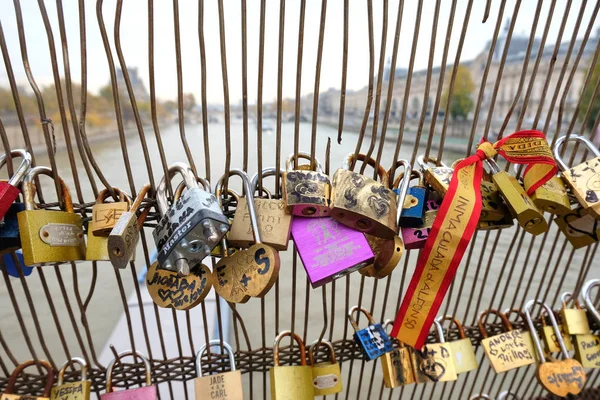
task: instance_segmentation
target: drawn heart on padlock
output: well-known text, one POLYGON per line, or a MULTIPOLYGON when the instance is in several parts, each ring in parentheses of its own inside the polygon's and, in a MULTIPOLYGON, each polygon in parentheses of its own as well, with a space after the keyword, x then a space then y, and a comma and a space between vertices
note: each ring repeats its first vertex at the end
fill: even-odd
POLYGON ((152 299, 159 307, 168 308, 174 308, 178 310, 187 310, 192 308, 202 302, 212 287, 212 275, 210 269, 203 264, 199 263, 190 269, 190 273, 186 276, 179 276, 177 272, 157 268, 159 263, 155 262, 151 266, 148 271, 146 279, 146 283, 148 291, 152 299))
POLYGON ((598 240, 597 232, 598 226, 599 221, 594 218, 588 214, 588 215, 581 216, 579 212, 571 213, 564 216, 564 219, 568 227, 571 231, 579 233, 589 236, 596 241, 598 240), (592 229, 588 231, 582 228, 592 225, 592 229), (579 223, 577 225, 573 225, 574 221, 579 223))
POLYGON ((384 216, 389 210, 389 206, 388 201, 384 200, 379 197, 372 195, 368 197, 367 201, 370 207, 374 210, 377 217, 378 218, 380 218, 384 216))
POLYGON ((570 394, 576 395, 580 393, 586 381, 586 377, 585 370, 579 362, 573 359, 567 359, 550 362, 547 362, 539 365, 536 372, 539 382, 550 392, 560 397, 564 397, 570 394))

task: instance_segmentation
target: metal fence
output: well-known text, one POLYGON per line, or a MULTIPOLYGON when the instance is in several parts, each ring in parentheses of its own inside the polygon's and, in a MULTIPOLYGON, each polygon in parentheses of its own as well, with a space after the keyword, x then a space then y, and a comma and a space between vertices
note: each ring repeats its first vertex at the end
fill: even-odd
MULTIPOLYGON (((0 124, 3 152, 23 145, 33 154, 35 165, 48 165, 74 189, 75 210, 87 218, 100 188, 118 186, 133 194, 147 181, 154 189, 172 161, 187 161, 198 174, 214 182, 226 171, 238 166, 252 173, 273 165, 282 166, 289 151, 308 151, 323 161, 328 174, 335 172, 345 152, 340 142, 355 152, 364 152, 386 167, 403 154, 414 164, 419 153, 449 161, 472 154, 479 138, 494 140, 523 127, 544 130, 552 144, 558 136, 582 133, 594 140, 600 119, 592 104, 597 100, 600 82, 594 71, 600 48, 600 36, 596 33, 599 1, 537 2, 533 14, 523 15, 524 1, 451 2, 321 1, 318 7, 305 1, 198 1, 192 14, 179 12, 183 4, 175 0, 169 6, 170 24, 156 14, 154 0, 142 5, 116 1, 43 2, 14 0, 12 7, 7 1, 0 16, 0 48, 14 106, 0 121, 12 121, 14 128, 0 124), (95 106, 88 102, 89 54, 102 52, 109 72, 114 124, 108 135, 112 158, 98 158, 99 141, 90 139, 87 117, 95 106), (460 64, 478 26, 491 27, 491 40, 470 65, 476 71, 473 109, 464 123, 452 122, 450 108, 442 100, 445 88, 452 94, 460 64), (148 82, 150 111, 145 119, 127 62, 132 47, 123 48, 122 26, 137 26, 140 34, 133 42, 147 53, 144 81, 148 82), (158 118, 157 85, 167 79, 176 81, 176 135, 165 139, 165 123, 158 118), (201 124, 189 126, 192 111, 185 106, 186 85, 199 85, 201 124), (321 80, 327 41, 341 58, 334 82, 321 80), (350 90, 349 71, 354 63, 368 63, 364 90, 350 90), (222 84, 220 122, 211 122, 211 85, 215 80, 222 84), (37 77, 51 70, 54 92, 43 91, 37 77), (155 51, 166 32, 174 38, 168 55, 155 51), (157 72, 157 59, 174 56, 174 70, 157 72), (28 115, 21 101, 29 95, 36 99, 37 115, 28 115), (293 109, 286 110, 285 85, 294 86, 293 109), (365 48, 353 49, 353 30, 366 37, 365 48), (242 91, 240 104, 232 105, 231 81, 242 91), (335 135, 324 135, 321 121, 333 120, 335 135), (265 101, 266 80, 273 84, 273 102, 265 101), (207 41, 218 42, 219 52, 207 55, 207 41), (263 122, 269 113, 276 124, 269 134, 263 122), (55 116, 46 111, 50 96, 58 105, 55 116), (315 96, 303 95, 308 75, 315 96), (511 52, 511 40, 524 28, 527 32, 512 43, 521 50, 511 52), (196 52, 182 51, 182 44, 193 40, 196 52), (580 94, 592 86, 591 101, 586 104, 580 94), (414 67, 419 56, 428 60, 423 70, 414 67), (208 19, 216 29, 209 38, 205 30, 208 19), (272 50, 274 62, 267 65, 264 52, 272 50), (256 106, 249 98, 249 88, 256 88, 256 106), (27 49, 45 46, 44 57, 27 49), (200 68, 185 74, 190 59, 200 68), (23 17, 34 10, 37 16, 34 22, 23 17), (351 120, 356 121, 356 134, 349 134, 351 120), (242 34, 234 37, 229 30, 234 25, 242 34), (465 131, 457 145, 455 130, 465 131), (22 70, 30 87, 18 78, 22 70), (339 88, 326 93, 321 89, 332 86, 339 88)), ((96 395, 104 390, 106 359, 99 354, 111 341, 97 332, 115 324, 122 313, 125 322, 118 352, 133 348, 151 357, 153 382, 160 384, 160 398, 194 398, 190 382, 195 376, 195 352, 207 341, 219 336, 232 344, 248 398, 266 398, 269 391, 268 369, 273 365, 272 343, 278 332, 289 329, 299 334, 307 344, 324 337, 332 342, 342 366, 344 391, 334 398, 466 398, 483 392, 495 396, 509 389, 525 399, 547 395, 535 380, 533 366, 496 376, 483 356, 476 320, 482 310, 520 308, 528 299, 539 298, 558 308, 562 291, 579 292, 584 281, 598 276, 597 244, 575 251, 548 218, 549 232, 533 238, 518 227, 496 231, 476 232, 441 310, 460 319, 477 349, 480 368, 452 382, 384 389, 379 362, 363 362, 346 315, 354 304, 367 308, 378 322, 394 317, 418 258, 418 250, 407 251, 392 276, 378 281, 355 273, 313 291, 293 246, 283 255, 279 280, 267 296, 237 306, 212 297, 192 311, 164 311, 155 306, 145 307, 144 290, 137 278, 154 246, 147 237, 158 217, 154 208, 146 221, 138 259, 123 271, 101 262, 38 267, 30 277, 11 278, 3 272, 3 306, 0 312, 0 390, 15 366, 26 359, 48 359, 55 369, 72 356, 82 356, 91 366, 89 377, 96 395)), ((118 387, 142 383, 144 373, 138 364, 120 367, 113 380, 118 387)), ((31 371, 18 381, 21 392, 40 393, 45 378, 31 371)), ((56 207, 51 184, 37 186, 41 207, 56 207)), ((589 370, 585 395, 596 399, 597 371, 589 370)), ((209 350, 203 369, 212 373, 223 367, 209 350)), ((282 347, 282 361, 300 360, 296 346, 282 347)), ((585 159, 587 152, 571 151, 565 158, 573 164, 585 159)), ((489 334, 501 330, 499 320, 486 322, 489 334)), ((272 194, 281 196, 277 175, 272 194)), ((447 338, 458 338, 458 331, 450 330, 447 338)), ((69 372, 66 379, 76 379, 78 372, 69 372)), ((516 318, 515 327, 525 326, 516 318)))

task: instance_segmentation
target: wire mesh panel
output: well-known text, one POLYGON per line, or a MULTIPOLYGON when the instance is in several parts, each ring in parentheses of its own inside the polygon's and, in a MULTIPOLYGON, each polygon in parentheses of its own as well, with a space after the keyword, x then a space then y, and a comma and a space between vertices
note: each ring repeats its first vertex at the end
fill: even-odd
MULTIPOLYGON (((156 257, 151 233, 160 217, 154 198, 158 184, 171 164, 180 160, 213 184, 234 167, 245 170, 277 198, 282 198, 281 172, 263 180, 263 168, 285 168, 286 156, 304 151, 317 158, 331 177, 348 153, 364 153, 387 170, 403 157, 415 165, 419 154, 448 163, 473 154, 481 138, 493 142, 523 128, 542 130, 553 146, 558 136, 582 134, 599 144, 599 2, 583 0, 565 1, 350 1, 260 0, 179 2, 110 0, 57 2, 18 0, 3 3, 0 18, 0 49, 4 60, 0 80, 0 135, 3 151, 24 147, 32 154, 34 165, 46 165, 71 188, 75 210, 88 222, 99 191, 117 187, 134 196, 148 182, 152 191, 141 207, 151 206, 134 260, 123 270, 101 261, 56 264, 9 276, 6 265, 19 257, 15 252, 4 257, 0 315, 0 389, 5 388, 12 369, 27 359, 48 360, 55 370, 72 357, 81 357, 89 363, 93 397, 104 393, 106 366, 117 354, 130 349, 148 355, 160 398, 194 398, 195 352, 211 339, 220 338, 233 345, 237 368, 242 371, 245 398, 269 398, 269 368, 273 366, 273 340, 284 329, 297 333, 307 345, 325 339, 332 342, 341 368, 344 391, 334 398, 470 398, 479 394, 515 393, 521 398, 545 398, 550 395, 536 382, 532 366, 496 375, 484 355, 477 318, 481 311, 521 309, 529 299, 539 299, 559 310, 563 291, 579 293, 584 282, 598 276, 597 243, 575 251, 546 213, 550 230, 534 237, 519 227, 475 232, 439 312, 461 320, 476 349, 479 368, 450 382, 385 389, 379 361, 363 362, 346 315, 354 305, 365 307, 378 323, 395 317, 412 275, 420 250, 407 250, 391 276, 378 280, 354 273, 313 290, 293 243, 281 254, 279 278, 266 296, 241 304, 228 303, 212 292, 199 306, 185 312, 159 308, 147 294, 145 270, 156 257)), ((129 388, 146 380, 142 363, 126 360, 115 367, 113 384, 129 388)), ((58 209, 65 199, 56 195, 60 181, 42 177, 36 187, 39 208, 58 209)), ((46 380, 42 368, 20 376, 17 387, 21 393, 40 394, 46 380)), ((228 358, 209 349, 201 359, 203 373, 228 370, 228 358)), ((281 364, 299 363, 298 346, 285 339, 279 355, 281 364)), ((567 148, 562 160, 573 166, 590 157, 588 150, 567 148)), ((597 398, 598 371, 589 369, 583 398, 597 398)), ((502 331, 501 322, 491 317, 481 321, 491 336, 502 331)), ((9 156, 2 176, 12 176, 16 167, 9 156)), ((241 193, 241 183, 232 177, 225 185, 241 193)), ((78 380, 79 371, 68 369, 66 380, 78 380)), ((458 339, 458 329, 447 330, 446 340, 458 339)), ((513 314, 514 327, 526 328, 523 320, 513 314)), ((175 190, 175 181, 166 183, 169 199, 175 190)), ((512 173, 513 165, 501 165, 512 173)), ((217 259, 205 262, 212 268, 217 259)))

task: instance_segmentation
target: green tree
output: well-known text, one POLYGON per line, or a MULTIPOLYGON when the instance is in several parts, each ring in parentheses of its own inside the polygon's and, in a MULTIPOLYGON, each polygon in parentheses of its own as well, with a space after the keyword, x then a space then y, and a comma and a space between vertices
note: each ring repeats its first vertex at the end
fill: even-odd
POLYGON ((454 121, 459 118, 466 119, 473 107, 473 101, 471 98, 471 94, 475 87, 469 67, 462 65, 458 65, 452 93, 449 95, 449 84, 453 70, 448 71, 446 79, 447 84, 442 97, 442 104, 446 105, 449 100, 450 102, 449 111, 454 121))
POLYGON ((590 130, 594 129, 595 120, 600 112, 600 95, 593 99, 595 88, 600 78, 600 59, 597 61, 590 80, 590 84, 585 86, 583 89, 581 103, 582 106, 579 114, 579 118, 586 128, 590 130), (586 114, 589 114, 588 119, 584 121, 586 114), (591 111, 587 111, 591 105, 591 111))

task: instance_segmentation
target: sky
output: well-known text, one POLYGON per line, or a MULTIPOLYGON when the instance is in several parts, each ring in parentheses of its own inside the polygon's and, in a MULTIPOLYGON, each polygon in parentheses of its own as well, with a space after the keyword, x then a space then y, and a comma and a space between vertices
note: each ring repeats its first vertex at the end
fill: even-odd
MULTIPOLYGON (((155 74, 157 95, 161 100, 176 99, 177 91, 173 1, 154 0, 155 48, 155 74)), ((121 43, 128 67, 137 67, 144 82, 148 88, 148 1, 124 0, 120 30, 121 43)), ((368 83, 369 73, 368 9, 366 0, 349 0, 349 43, 347 88, 351 90, 361 89, 368 83)), ((201 72, 198 30, 198 1, 183 0, 178 2, 181 40, 184 93, 192 92, 199 102, 201 91, 201 72)), ((328 0, 327 4, 320 91, 341 87, 344 0, 328 0)), ((53 82, 47 37, 37 0, 21 0, 29 59, 35 79, 42 86, 53 82)), ((242 97, 241 1, 224 0, 225 27, 230 98, 231 105, 239 105, 242 97)), ((210 103, 223 103, 218 4, 216 0, 204 0, 204 29, 207 65, 207 98, 210 103)), ((95 93, 109 82, 109 70, 96 13, 96 2, 85 0, 88 50, 88 88, 95 93)), ((277 91, 277 75, 280 1, 265 0, 265 43, 263 101, 267 103, 275 100, 277 91)), ((470 60, 485 50, 486 44, 492 37, 502 0, 493 0, 489 18, 486 23, 482 23, 486 1, 474 0, 461 60, 470 60)), ((295 97, 300 0, 288 0, 285 4, 283 95, 289 98, 295 97)), ((322 1, 307 0, 306 7, 301 93, 313 93, 322 1)), ((255 105, 257 96, 260 2, 256 0, 247 0, 248 74, 248 102, 255 105)), ((22 65, 14 7, 10 0, 1 0, 3 4, 0 17, 17 81, 29 88, 22 65)), ((78 2, 74 0, 63 0, 73 82, 80 82, 78 2)), ((427 68, 436 4, 434 0, 423 0, 415 65, 416 70, 427 68)), ((401 28, 397 67, 408 67, 419 1, 405 1, 401 28)), ((550 1, 521 0, 514 35, 529 35, 537 6, 541 3, 541 17, 535 36, 541 37, 550 9, 550 1)), ((564 41, 570 40, 580 8, 585 4, 585 11, 577 38, 582 37, 592 15, 594 1, 573 0, 566 24, 564 41)), ((441 62, 452 1, 440 0, 439 18, 433 66, 441 62)), ((375 70, 378 66, 382 34, 384 0, 375 0, 373 4, 373 19, 375 70)), ((457 4, 450 43, 449 64, 454 60, 468 1, 456 0, 457 4)), ((114 43, 114 23, 117 0, 104 0, 101 8, 115 62, 118 66, 114 43)), ((391 56, 399 1, 389 1, 387 39, 385 60, 391 56)), ((568 1, 558 0, 552 18, 547 44, 554 44, 568 1)), ((62 76, 62 60, 56 2, 45 1, 55 38, 62 76)), ((507 1, 502 18, 503 25, 515 10, 516 0, 507 1)), ((0 68, 0 86, 8 86, 5 68, 0 68)), ((598 27, 598 16, 593 25, 598 27)))

